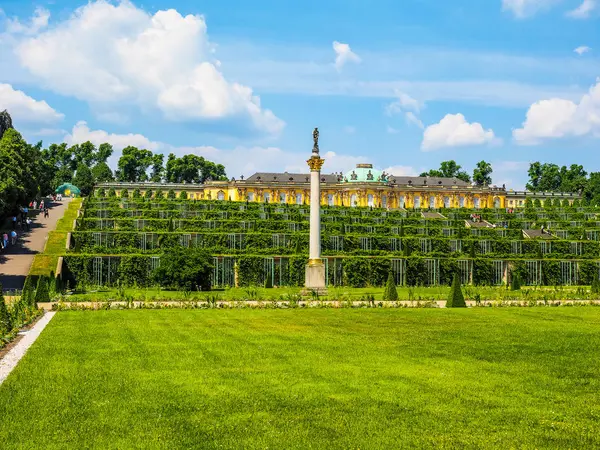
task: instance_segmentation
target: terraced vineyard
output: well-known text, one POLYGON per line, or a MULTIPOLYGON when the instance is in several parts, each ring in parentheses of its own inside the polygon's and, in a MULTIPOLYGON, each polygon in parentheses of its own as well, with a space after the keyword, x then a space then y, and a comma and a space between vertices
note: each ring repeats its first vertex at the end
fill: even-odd
MULTIPOLYGON (((463 283, 482 285, 503 285, 517 274, 524 285, 589 285, 598 276, 600 256, 600 216, 593 208, 541 208, 518 211, 453 209, 433 211, 416 211, 337 207, 323 207, 322 212, 322 247, 327 269, 327 284, 358 287, 383 285, 391 269, 399 285, 430 285, 449 284, 455 271, 460 270, 463 283), (479 214, 480 220, 473 222, 471 214, 479 214)), ((136 198, 95 198, 87 199, 64 258, 64 269, 74 283, 103 286, 146 286, 164 251, 177 246, 204 248, 214 256, 213 286, 243 286, 263 284, 269 273, 276 286, 302 286, 304 279, 304 266, 307 260, 309 207, 300 205, 136 198)))

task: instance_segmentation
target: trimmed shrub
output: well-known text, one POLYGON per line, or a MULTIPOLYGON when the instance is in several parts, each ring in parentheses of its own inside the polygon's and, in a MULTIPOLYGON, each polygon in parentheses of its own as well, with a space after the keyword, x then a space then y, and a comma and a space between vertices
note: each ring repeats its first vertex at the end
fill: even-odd
POLYGON ((267 276, 266 278, 264 287, 268 289, 273 288, 273 281, 271 271, 269 271, 271 270, 267 271, 267 276))
POLYGON ((446 308, 466 307, 466 303, 462 292, 459 275, 455 272, 454 276, 448 299, 446 303, 446 308))
POLYGON ((128 190, 127 189, 123 189, 121 192, 121 198, 128 198, 129 196, 128 190))
POLYGON ((150 189, 149 189, 145 192, 144 197, 147 199, 151 199, 153 194, 153 191, 150 189))
POLYGON ((521 283, 519 275, 514 271, 512 271, 511 274, 511 285, 510 283, 511 290, 515 291, 521 289, 521 283))
POLYGON ((114 189, 115 188, 110 188, 108 192, 108 198, 112 198, 116 197, 116 193, 114 189))
POLYGON ((137 189, 134 189, 132 196, 132 198, 141 198, 141 194, 140 190, 136 188, 137 189))
POLYGON ((46 277, 40 276, 37 287, 34 299, 33 307, 36 308, 38 303, 50 302, 50 299, 46 277))
POLYGON ((2 293, 2 287, 0 284, 0 336, 7 334, 11 332, 13 328, 12 319, 9 313, 5 303, 4 297, 2 293))
POLYGON ((211 289, 212 257, 208 254, 202 251, 186 249, 178 249, 176 248, 167 253, 161 258, 159 266, 154 271, 152 275, 155 282, 161 286, 170 289, 176 289, 192 291, 196 290, 207 291, 211 289))
POLYGON ((176 198, 176 194, 174 190, 172 189, 168 191, 167 196, 168 199, 174 199, 176 198))
POLYGON ((32 277, 27 275, 22 292, 21 300, 25 305, 29 306, 33 306, 35 299, 35 292, 32 277))
POLYGON ((383 300, 392 301, 398 301, 398 295, 395 281, 393 273, 390 270, 388 277, 383 297, 383 300))
POLYGON ((186 191, 181 191, 179 195, 179 199, 186 200, 188 197, 188 195, 186 191))
POLYGON ((96 191, 96 196, 101 198, 105 197, 105 189, 103 188, 101 188, 96 191))

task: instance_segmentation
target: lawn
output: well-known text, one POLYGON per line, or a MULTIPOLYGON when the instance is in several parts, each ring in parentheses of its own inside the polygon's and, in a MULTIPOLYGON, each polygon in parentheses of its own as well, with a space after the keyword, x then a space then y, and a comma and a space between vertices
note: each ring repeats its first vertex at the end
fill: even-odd
POLYGON ((59 312, 0 390, 0 440, 3 448, 383 448, 596 448, 600 447, 600 307, 422 310, 201 310, 89 311, 59 312))

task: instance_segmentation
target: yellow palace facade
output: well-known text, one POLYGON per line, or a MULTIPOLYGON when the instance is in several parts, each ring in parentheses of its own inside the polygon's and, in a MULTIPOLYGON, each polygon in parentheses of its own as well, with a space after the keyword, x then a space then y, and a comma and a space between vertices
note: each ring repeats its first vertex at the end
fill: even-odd
MULTIPOLYGON (((511 198, 511 191, 507 193, 504 187, 487 186, 479 187, 455 178, 417 177, 394 176, 373 168, 371 164, 358 164, 356 168, 344 174, 321 174, 321 205, 342 206, 397 208, 508 208, 507 194, 511 198)), ((96 188, 114 189, 118 197, 125 188, 130 193, 137 188, 142 195, 149 190, 153 191, 162 190, 164 194, 172 190, 178 197, 182 191, 186 191, 188 200, 222 200, 293 204, 308 204, 310 199, 310 174, 284 173, 256 173, 248 178, 234 179, 227 181, 212 181, 201 184, 143 182, 139 183, 128 183, 114 182, 100 183, 96 188)), ((518 208, 518 200, 510 200, 518 208)))

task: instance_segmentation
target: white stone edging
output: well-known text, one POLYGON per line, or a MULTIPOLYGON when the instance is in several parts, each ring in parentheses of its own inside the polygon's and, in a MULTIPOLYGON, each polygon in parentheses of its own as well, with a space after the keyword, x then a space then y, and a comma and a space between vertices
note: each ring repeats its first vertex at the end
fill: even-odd
POLYGON ((57 312, 47 311, 35 324, 0 361, 0 385, 3 383, 41 333, 56 313, 57 312))

